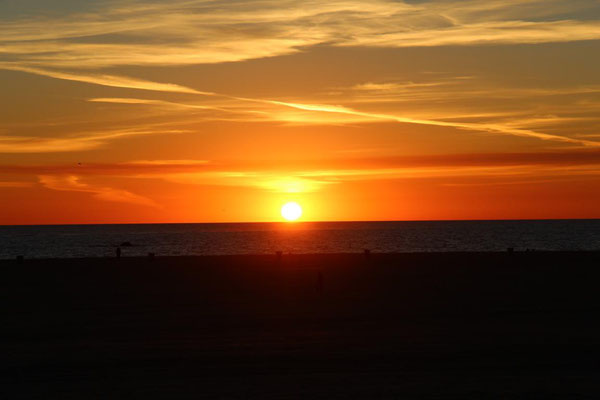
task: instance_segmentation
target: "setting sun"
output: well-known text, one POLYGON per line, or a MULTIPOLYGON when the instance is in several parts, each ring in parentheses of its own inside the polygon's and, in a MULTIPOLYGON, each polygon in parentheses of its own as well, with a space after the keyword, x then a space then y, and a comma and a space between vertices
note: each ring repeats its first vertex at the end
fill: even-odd
POLYGON ((287 202, 281 209, 281 216, 288 221, 294 221, 298 219, 302 214, 302 209, 300 205, 298 203, 294 202, 287 202))

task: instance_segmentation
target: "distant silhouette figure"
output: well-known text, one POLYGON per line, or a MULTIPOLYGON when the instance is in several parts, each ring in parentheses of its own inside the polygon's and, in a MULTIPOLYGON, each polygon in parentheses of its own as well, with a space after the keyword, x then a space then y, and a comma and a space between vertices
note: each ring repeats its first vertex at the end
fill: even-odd
POLYGON ((121 248, 119 247, 117 247, 116 251, 116 255, 117 259, 120 259, 121 257, 121 248))

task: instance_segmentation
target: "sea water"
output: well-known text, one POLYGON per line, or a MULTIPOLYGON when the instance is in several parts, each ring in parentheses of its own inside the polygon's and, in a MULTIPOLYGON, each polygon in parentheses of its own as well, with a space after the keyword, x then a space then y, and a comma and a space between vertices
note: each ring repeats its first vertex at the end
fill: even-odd
POLYGON ((506 251, 507 247, 516 250, 600 250, 600 220, 529 220, 525 221, 426 221, 386 222, 323 222, 267 223, 177 224, 74 225, 32 226, 0 226, 0 259, 14 259, 18 254, 29 258, 100 257, 114 256, 117 247, 121 247, 123 256, 144 256, 151 253, 161 256, 194 255, 263 254, 279 251, 286 253, 343 253, 362 252, 365 248, 375 252, 443 252, 466 251, 506 251))

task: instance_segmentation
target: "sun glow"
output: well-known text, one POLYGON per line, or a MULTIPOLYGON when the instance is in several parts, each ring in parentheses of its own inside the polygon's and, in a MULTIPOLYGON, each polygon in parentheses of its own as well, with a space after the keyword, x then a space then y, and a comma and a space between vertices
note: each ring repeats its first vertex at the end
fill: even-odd
POLYGON ((295 221, 299 219, 302 214, 302 209, 300 205, 298 203, 294 202, 289 202, 285 204, 284 204, 282 208, 281 209, 281 216, 288 221, 295 221))

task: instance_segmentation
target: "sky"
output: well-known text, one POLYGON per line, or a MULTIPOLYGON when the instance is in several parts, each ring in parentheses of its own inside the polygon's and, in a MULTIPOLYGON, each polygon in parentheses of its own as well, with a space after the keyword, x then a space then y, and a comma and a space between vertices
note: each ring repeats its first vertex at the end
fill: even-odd
POLYGON ((405 0, 331 0, 175 0, 169 1, 131 0, 0 0, 0 224, 146 223, 279 221, 281 205, 292 200, 303 206, 303 220, 416 220, 600 218, 600 1, 594 0, 405 0))

